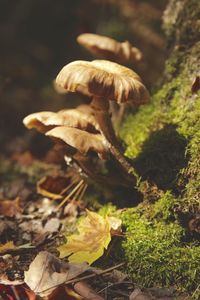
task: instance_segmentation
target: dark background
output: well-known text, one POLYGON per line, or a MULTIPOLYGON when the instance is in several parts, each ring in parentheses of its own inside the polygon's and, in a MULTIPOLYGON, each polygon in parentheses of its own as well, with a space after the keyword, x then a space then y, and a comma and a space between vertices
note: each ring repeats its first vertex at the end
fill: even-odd
MULTIPOLYGON (((115 0, 44 0, 0 0, 0 100, 0 148, 4 147, 7 141, 27 132, 22 123, 23 117, 32 112, 43 110, 56 110, 66 107, 75 96, 70 95, 60 96, 54 90, 52 82, 61 68, 69 62, 78 59, 92 60, 91 56, 76 43, 76 37, 80 34, 86 32, 98 33, 115 38, 120 41, 128 40, 135 46, 141 49, 144 54, 144 61, 132 67, 139 73, 150 90, 159 78, 162 71, 166 54, 165 43, 161 26, 161 17, 167 1, 115 0)), ((76 102, 71 101, 72 105, 76 102)))

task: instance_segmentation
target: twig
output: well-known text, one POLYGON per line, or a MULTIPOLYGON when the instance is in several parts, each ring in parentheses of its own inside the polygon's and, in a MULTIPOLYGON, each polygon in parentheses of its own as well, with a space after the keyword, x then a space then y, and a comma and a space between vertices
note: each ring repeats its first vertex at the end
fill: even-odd
POLYGON ((122 281, 115 283, 111 283, 107 286, 99 291, 97 292, 100 293, 101 293, 106 290, 114 286, 124 284, 129 284, 133 285, 133 283, 129 281, 122 281))
MULTIPOLYGON (((122 262, 124 263, 121 263, 115 266, 108 268, 107 269, 102 271, 97 274, 92 274, 77 278, 67 281, 60 285, 60 284, 54 286, 54 288, 55 288, 62 285, 67 284, 74 284, 80 281, 87 280, 85 279, 93 278, 93 277, 102 275, 111 271, 120 267, 124 265, 126 263, 122 262)), ((48 289, 41 291, 42 293, 46 292, 52 288, 52 287, 49 289, 48 289)))
POLYGON ((71 192, 65 199, 64 197, 64 199, 58 206, 56 210, 58 211, 70 198, 74 193, 75 195, 75 193, 83 183, 84 181, 85 180, 81 180, 71 192))
POLYGON ((120 267, 126 263, 121 263, 117 265, 109 268, 100 272, 97 274, 93 274, 84 276, 79 278, 73 279, 67 282, 66 283, 66 284, 79 282, 80 281, 91 278, 93 277, 102 275, 111 271, 115 269, 120 267))

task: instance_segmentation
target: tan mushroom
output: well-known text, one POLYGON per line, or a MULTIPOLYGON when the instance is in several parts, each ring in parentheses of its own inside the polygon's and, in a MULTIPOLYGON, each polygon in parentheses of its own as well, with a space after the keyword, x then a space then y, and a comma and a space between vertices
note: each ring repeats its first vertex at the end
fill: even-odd
POLYGON ((109 142, 111 151, 121 166, 129 173, 133 172, 133 168, 121 152, 117 138, 113 129, 109 112, 109 100, 115 101, 120 104, 121 103, 131 102, 138 105, 148 102, 149 98, 149 93, 141 81, 140 77, 132 70, 115 63, 103 60, 95 60, 91 62, 85 61, 76 61, 68 64, 61 70, 56 79, 57 84, 68 91, 75 92, 81 92, 86 95, 92 97, 91 105, 94 110, 95 117, 100 126, 100 130, 107 140, 109 142))
POLYGON ((53 127, 47 124, 49 118, 54 117, 55 112, 44 111, 43 112, 39 112, 31 114, 27 116, 23 119, 23 124, 29 129, 36 128, 39 132, 44 133, 51 129, 53 127))
POLYGON ((52 81, 54 82, 52 82, 54 90, 59 94, 62 95, 66 94, 66 90, 62 88, 57 85, 55 80, 52 81))
MULTIPOLYGON (((57 154, 60 153, 64 157, 65 153, 68 156, 73 158, 73 162, 76 162, 81 168, 85 174, 90 177, 97 182, 101 184, 110 186, 115 185, 129 186, 133 184, 125 178, 121 177, 112 176, 112 178, 99 174, 96 168, 96 163, 87 155, 89 151, 96 152, 100 158, 104 159, 108 158, 110 154, 109 149, 107 145, 105 140, 101 134, 97 133, 91 133, 80 130, 86 128, 84 122, 78 123, 78 120, 75 122, 73 118, 63 122, 62 114, 65 114, 66 111, 73 111, 71 110, 64 110, 57 113, 47 112, 34 113, 28 116, 24 119, 24 123, 26 127, 30 128, 34 128, 60 142, 56 145, 59 146, 59 150, 57 150, 57 154), (75 128, 71 128, 76 125, 79 129, 75 128), (68 123, 70 127, 66 126, 68 123), (65 126, 63 126, 62 126, 64 122, 65 126)), ((84 116, 86 118, 88 114, 89 117, 93 116, 91 107, 87 105, 81 105, 77 108, 77 112, 81 112, 84 116)), ((94 125, 97 127, 95 120, 92 119, 94 125)))
POLYGON ((26 127, 30 129, 32 128, 36 128, 39 132, 44 133, 56 126, 65 126, 82 129, 91 132, 96 132, 99 130, 99 126, 95 119, 94 115, 92 113, 91 109, 88 105, 84 105, 84 109, 81 104, 81 107, 76 109, 65 109, 58 112, 57 113, 53 112, 47 112, 47 111, 35 113, 31 114, 24 118, 23 122, 26 127))
POLYGON ((64 126, 58 126, 47 132, 46 131, 46 136, 49 136, 55 139, 61 140, 62 141, 68 145, 74 148, 82 154, 85 155, 90 151, 96 152, 101 158, 105 158, 108 157, 109 153, 109 149, 108 148, 105 140, 101 134, 97 134, 86 132, 82 130, 76 128, 72 128, 64 126))
POLYGON ((46 135, 61 143, 64 142, 67 147, 67 152, 70 146, 75 150, 72 155, 74 160, 81 168, 84 173, 97 183, 101 184, 105 187, 112 186, 121 186, 132 187, 133 183, 127 178, 123 176, 118 176, 124 174, 118 174, 110 176, 108 175, 105 176, 100 174, 99 173, 92 159, 88 156, 88 152, 94 152, 102 159, 107 159, 110 155, 110 151, 105 140, 101 134, 96 134, 85 132, 81 130, 75 128, 71 128, 64 126, 58 126, 51 130, 46 133, 46 135))
POLYGON ((98 58, 107 59, 115 62, 124 63, 134 63, 141 60, 142 58, 142 54, 140 50, 134 47, 127 41, 120 43, 113 39, 108 37, 95 34, 88 33, 84 33, 84 34, 79 35, 77 39, 77 42, 85 48, 96 57, 98 58))

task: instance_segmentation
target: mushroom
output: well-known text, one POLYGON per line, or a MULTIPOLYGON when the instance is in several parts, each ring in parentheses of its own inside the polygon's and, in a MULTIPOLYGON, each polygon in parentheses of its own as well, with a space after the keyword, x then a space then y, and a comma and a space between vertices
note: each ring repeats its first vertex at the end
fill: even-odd
POLYGON ((91 159, 87 156, 88 152, 94 152, 102 159, 106 159, 109 157, 110 153, 109 149, 105 140, 101 134, 88 133, 82 130, 76 128, 72 128, 64 126, 58 126, 47 132, 46 135, 61 143, 64 142, 66 145, 69 153, 69 147, 73 148, 76 151, 71 151, 73 158, 81 168, 84 172, 86 174, 92 179, 101 184, 105 186, 119 185, 128 187, 132 186, 133 182, 122 176, 113 176, 111 177, 108 175, 105 176, 98 173, 96 166, 91 159))
POLYGON ((84 47, 91 53, 96 57, 99 58, 107 59, 115 62, 124 63, 133 63, 141 60, 142 58, 142 54, 140 50, 134 47, 127 41, 120 43, 113 39, 108 37, 95 34, 87 33, 86 33, 79 35, 77 38, 77 42, 84 47))
POLYGON ((116 101, 118 104, 122 103, 131 102, 138 105, 148 102, 149 98, 149 93, 141 81, 140 77, 132 70, 116 63, 104 60, 95 60, 91 62, 85 61, 76 61, 68 64, 61 70, 56 79, 57 84, 68 91, 75 92, 80 92, 93 98, 91 104, 95 117, 99 125, 101 133, 104 135, 109 144, 110 150, 111 152, 125 172, 129 174, 134 172, 133 168, 123 154, 120 148, 119 143, 114 131, 109 113, 109 103, 108 99, 112 101, 116 101))
POLYGON ((56 113, 47 111, 39 112, 31 114, 24 118, 23 122, 26 127, 30 129, 35 127, 39 132, 44 133, 56 126, 65 126, 82 129, 91 132, 97 132, 99 129, 98 123, 96 121, 94 116, 91 112, 90 106, 86 105, 81 105, 76 109, 65 109, 60 111, 56 113))
MULTIPOLYGON (((103 136, 99 133, 98 129, 99 127, 92 113, 93 111, 91 107, 87 105, 79 105, 76 110, 74 109, 68 109, 57 112, 59 113, 49 112, 40 112, 29 115, 22 121, 28 129, 34 128, 43 133, 62 143, 57 144, 59 147, 58 153, 59 151, 63 157, 66 153, 68 157, 73 157, 73 161, 75 161, 88 176, 105 185, 105 181, 108 181, 107 177, 98 174, 97 169, 92 160, 87 155, 88 152, 96 152, 101 159, 107 159, 110 154, 107 144, 103 136), (89 130, 91 132, 83 131, 85 130, 89 130)), ((121 178, 117 179, 109 180, 110 183, 121 185, 130 186, 131 182, 121 176, 121 178)), ((70 163, 71 165, 71 158, 70 163)))
POLYGON ((90 151, 96 152, 100 157, 104 159, 108 157, 109 153, 109 150, 103 137, 101 134, 97 134, 86 132, 82 130, 76 128, 72 128, 64 126, 59 126, 52 129, 44 135, 49 136, 55 139, 59 139, 60 140, 79 151, 82 155, 86 155, 90 151))

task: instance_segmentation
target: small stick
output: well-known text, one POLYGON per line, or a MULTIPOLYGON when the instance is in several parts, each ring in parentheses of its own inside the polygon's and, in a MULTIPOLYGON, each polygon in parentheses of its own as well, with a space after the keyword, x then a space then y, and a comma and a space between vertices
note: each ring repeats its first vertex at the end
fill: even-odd
POLYGON ((81 194, 83 189, 84 189, 85 185, 84 182, 73 196, 72 202, 73 201, 78 200, 79 195, 81 194))
POLYGON ((121 282, 111 283, 107 286, 99 291, 97 292, 100 293, 101 293, 106 290, 114 286, 120 285, 123 284, 129 284, 133 285, 133 283, 129 281, 119 281, 121 282))
POLYGON ((78 178, 79 177, 76 178, 65 188, 61 191, 61 195, 64 195, 73 185, 79 181, 78 178))
MULTIPOLYGON (((124 265, 126 263, 122 262, 124 263, 121 263, 112 267, 108 268, 107 269, 102 271, 97 274, 98 273, 88 275, 81 277, 77 278, 67 281, 64 283, 62 285, 67 284, 74 284, 80 281, 84 281, 82 280, 93 278, 93 277, 102 275, 111 271, 120 267, 124 265)), ((51 289, 50 288, 42 291, 41 291, 42 293, 46 292, 51 289)), ((62 286, 60 285, 62 284, 57 284, 59 285, 55 285, 54 288, 59 287, 57 286, 62 286)))
POLYGON ((59 210, 69 199, 79 188, 82 184, 83 184, 84 180, 81 180, 77 186, 73 189, 69 195, 65 198, 64 199, 58 206, 56 210, 59 210))
POLYGON ((79 196, 79 201, 82 200, 83 197, 85 193, 88 186, 88 184, 85 184, 84 188, 83 188, 82 192, 79 196))
POLYGON ((117 265, 109 268, 100 272, 97 274, 93 274, 84 276, 79 278, 73 279, 69 281, 66 282, 66 284, 79 282, 80 281, 91 278, 93 277, 102 275, 111 271, 115 269, 120 267, 121 266, 125 264, 126 263, 121 263, 117 265))

